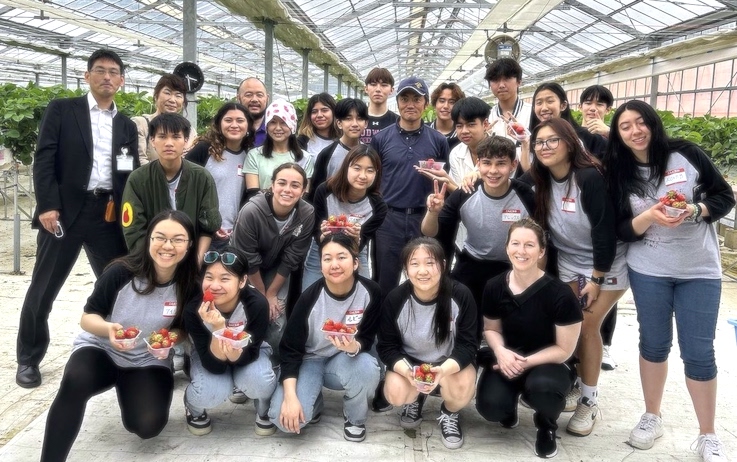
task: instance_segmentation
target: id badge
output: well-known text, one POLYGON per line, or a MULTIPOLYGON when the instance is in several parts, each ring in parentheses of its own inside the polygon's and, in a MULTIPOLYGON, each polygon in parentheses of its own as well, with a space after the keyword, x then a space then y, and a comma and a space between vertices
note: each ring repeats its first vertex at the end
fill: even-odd
POLYGON ((238 165, 237 168, 237 176, 242 177, 246 176, 245 175, 243 171, 243 167, 242 165, 238 165))
POLYGON ((117 171, 122 172, 129 172, 133 170, 133 156, 129 155, 129 151, 127 147, 122 147, 119 154, 116 158, 117 171))
POLYGON ((571 198, 563 198, 562 201, 562 211, 564 212, 575 213, 576 211, 576 203, 575 199, 571 198))
POLYGON ((177 302, 175 301, 165 301, 164 304, 162 315, 164 317, 173 317, 176 315, 177 307, 177 302))
POLYGON ((687 181, 687 177, 684 168, 678 168, 676 169, 669 170, 665 172, 664 180, 665 186, 670 186, 674 184, 683 183, 687 181))
POLYGON ((346 312, 345 319, 345 324, 350 325, 355 325, 359 324, 362 318, 364 310, 362 309, 350 309, 346 312))

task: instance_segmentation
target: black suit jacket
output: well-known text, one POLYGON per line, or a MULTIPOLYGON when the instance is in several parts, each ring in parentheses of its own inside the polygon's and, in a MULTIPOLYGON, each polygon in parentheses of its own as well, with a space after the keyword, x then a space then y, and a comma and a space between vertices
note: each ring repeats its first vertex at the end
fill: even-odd
MULTIPOLYGON (((83 205, 93 163, 93 140, 87 95, 80 97, 54 100, 50 102, 42 117, 33 168, 35 189, 37 204, 32 224, 34 228, 40 227, 39 214, 51 210, 59 210, 61 223, 67 228, 74 223, 83 205)), ((129 118, 118 112, 113 119, 112 150, 112 179, 116 211, 120 211, 122 193, 128 176, 130 172, 118 172, 116 157, 124 147, 128 149, 128 154, 133 157, 134 169, 139 166, 137 135, 136 125, 129 118)))

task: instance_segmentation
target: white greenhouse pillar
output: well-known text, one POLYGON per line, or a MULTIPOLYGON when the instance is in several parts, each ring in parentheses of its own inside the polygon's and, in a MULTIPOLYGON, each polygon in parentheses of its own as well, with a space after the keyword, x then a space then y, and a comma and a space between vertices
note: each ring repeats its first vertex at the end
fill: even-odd
POLYGON ((309 53, 309 49, 303 49, 302 52, 302 98, 307 99, 308 97, 309 73, 309 63, 308 59, 309 53))
POLYGON ((326 92, 328 91, 329 79, 329 64, 325 64, 324 67, 324 78, 323 91, 326 92))
MULTIPOLYGON (((197 63, 197 13, 196 0, 183 0, 183 61, 197 63)), ((190 123, 192 128, 193 137, 197 132, 197 103, 195 93, 189 93, 187 100, 186 116, 190 123)))
MULTIPOLYGON (((63 55, 59 58, 61 58, 61 83, 63 88, 68 88, 67 81, 67 55, 63 55)), ((79 83, 78 86, 79 88, 79 83)))
POLYGON ((264 68, 264 84, 268 94, 273 95, 273 52, 274 30, 275 23, 268 19, 264 19, 264 26, 265 39, 264 50, 265 55, 264 68))
POLYGON ((338 74, 337 77, 337 88, 336 95, 340 95, 342 91, 342 78, 343 78, 342 74, 338 74))

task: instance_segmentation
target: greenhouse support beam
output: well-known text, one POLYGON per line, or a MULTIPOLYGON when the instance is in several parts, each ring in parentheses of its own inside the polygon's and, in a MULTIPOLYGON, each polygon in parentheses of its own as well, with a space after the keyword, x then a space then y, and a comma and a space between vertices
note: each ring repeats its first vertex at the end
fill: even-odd
MULTIPOLYGON (((183 0, 183 60, 189 62, 197 63, 197 11, 196 0, 183 0)), ((193 135, 197 133, 197 103, 195 93, 189 93, 186 111, 186 116, 190 123, 193 135)))
POLYGON ((302 64, 302 98, 307 99, 308 97, 309 73, 309 49, 302 49, 302 56, 303 59, 302 64))
POLYGON ((329 79, 329 71, 330 65, 325 63, 324 68, 324 76, 323 91, 326 92, 328 91, 329 79))
POLYGON ((264 52, 265 56, 264 65, 264 84, 269 95, 273 95, 273 53, 274 31, 275 22, 269 19, 264 19, 264 29, 265 37, 264 52))

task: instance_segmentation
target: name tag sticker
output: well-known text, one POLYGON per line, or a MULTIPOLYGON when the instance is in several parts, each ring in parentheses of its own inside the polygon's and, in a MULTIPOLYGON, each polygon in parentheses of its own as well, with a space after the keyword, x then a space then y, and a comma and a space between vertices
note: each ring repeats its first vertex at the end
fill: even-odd
POLYGON ((121 155, 117 157, 117 170, 121 172, 129 172, 133 170, 133 156, 128 156, 121 155))
POLYGON ((226 323, 226 327, 236 332, 237 333, 239 333, 244 330, 245 324, 243 321, 227 321, 226 323))
POLYGON ((166 301, 165 303, 164 301, 164 306, 162 316, 165 317, 174 317, 176 314, 177 306, 177 302, 175 301, 166 301))
POLYGON ((246 176, 245 175, 242 170, 242 165, 238 165, 237 168, 237 176, 242 177, 246 176))
POLYGON ((521 216, 521 212, 520 210, 510 209, 506 209, 502 211, 502 222, 514 222, 518 221, 522 218, 521 216))
POLYGON ((363 308, 357 308, 355 309, 350 309, 346 312, 345 319, 345 324, 350 325, 354 325, 359 324, 362 318, 364 312, 363 308))
POLYGON ((575 213, 576 211, 576 206, 575 199, 571 198, 563 198, 562 201, 562 211, 571 213, 575 213))
POLYGON ((676 169, 665 171, 665 185, 669 186, 674 184, 683 183, 687 181, 686 173, 684 168, 680 168, 676 169))

